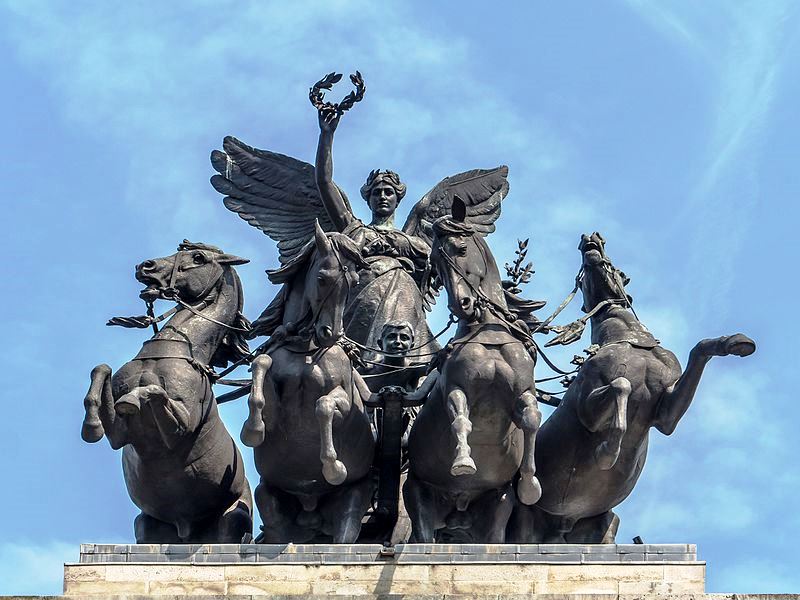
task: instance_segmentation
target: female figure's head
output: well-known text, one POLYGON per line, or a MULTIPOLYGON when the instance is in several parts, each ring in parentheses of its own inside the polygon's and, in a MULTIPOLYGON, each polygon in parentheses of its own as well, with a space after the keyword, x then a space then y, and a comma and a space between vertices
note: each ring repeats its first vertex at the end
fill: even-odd
POLYGON ((385 219, 393 215, 399 203, 406 193, 406 185, 402 183, 398 175, 392 171, 372 170, 360 191, 361 195, 368 204, 374 217, 385 219))

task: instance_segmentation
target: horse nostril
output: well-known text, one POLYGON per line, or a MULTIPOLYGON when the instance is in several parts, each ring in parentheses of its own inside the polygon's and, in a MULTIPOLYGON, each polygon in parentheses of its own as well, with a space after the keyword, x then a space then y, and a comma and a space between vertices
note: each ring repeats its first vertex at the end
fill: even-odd
POLYGON ((154 260, 146 260, 139 265, 140 270, 145 271, 151 271, 156 268, 156 264, 154 260))
POLYGON ((470 306, 471 302, 471 299, 467 297, 465 297, 461 299, 461 303, 462 307, 466 308, 470 306))

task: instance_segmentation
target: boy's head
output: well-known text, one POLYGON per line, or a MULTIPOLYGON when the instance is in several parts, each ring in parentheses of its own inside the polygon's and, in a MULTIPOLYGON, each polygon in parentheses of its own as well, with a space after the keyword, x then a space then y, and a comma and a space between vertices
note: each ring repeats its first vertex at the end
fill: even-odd
POLYGON ((389 321, 383 326, 378 344, 381 349, 391 355, 406 355, 413 346, 414 336, 414 332, 410 323, 406 321, 389 321))

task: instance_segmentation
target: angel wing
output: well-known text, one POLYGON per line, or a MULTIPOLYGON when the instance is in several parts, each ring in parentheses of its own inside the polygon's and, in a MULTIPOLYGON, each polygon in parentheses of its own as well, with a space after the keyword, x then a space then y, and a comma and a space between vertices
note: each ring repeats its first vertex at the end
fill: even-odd
POLYGON ((334 227, 325 209, 317 189, 314 168, 311 164, 280 154, 250 147, 232 136, 224 137, 223 151, 214 150, 211 155, 212 166, 219 173, 211 178, 212 185, 219 192, 225 195, 224 204, 230 210, 277 242, 282 266, 292 261, 314 235, 314 223, 317 219, 324 231, 333 231, 334 227))
POLYGON ((493 169, 476 169, 445 178, 426 194, 414 207, 408 217, 403 229, 405 233, 423 238, 430 245, 432 241, 432 224, 437 218, 450 214, 454 196, 458 195, 466 205, 467 211, 465 221, 484 236, 495 230, 495 222, 501 213, 501 202, 509 192, 509 185, 507 180, 508 166, 500 166, 493 169))

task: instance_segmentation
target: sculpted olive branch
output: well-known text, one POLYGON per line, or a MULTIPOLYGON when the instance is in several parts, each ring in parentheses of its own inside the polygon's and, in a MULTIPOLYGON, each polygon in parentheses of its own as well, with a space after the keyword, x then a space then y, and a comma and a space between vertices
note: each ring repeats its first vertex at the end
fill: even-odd
POLYGON ((523 266, 525 260, 527 255, 529 239, 518 240, 518 248, 515 252, 516 258, 513 265, 506 263, 505 268, 507 275, 512 279, 503 283, 511 293, 518 294, 522 293, 521 286, 528 283, 531 277, 534 273, 533 268, 533 264, 530 262, 523 266))
POLYGON ((363 99, 366 88, 363 78, 359 71, 354 72, 356 73, 350 75, 350 80, 356 89, 348 94, 341 102, 337 103, 326 102, 324 99, 324 90, 331 90, 334 84, 338 83, 342 79, 342 74, 332 72, 328 74, 310 88, 309 95, 309 99, 312 105, 322 114, 341 115, 363 99))

